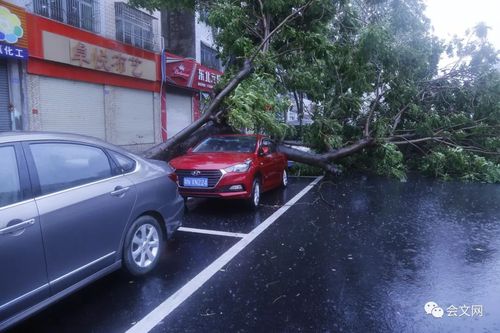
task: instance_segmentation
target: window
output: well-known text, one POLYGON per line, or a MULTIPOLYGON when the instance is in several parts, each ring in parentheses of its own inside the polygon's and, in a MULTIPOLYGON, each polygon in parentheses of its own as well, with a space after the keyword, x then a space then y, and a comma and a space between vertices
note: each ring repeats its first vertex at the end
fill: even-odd
POLYGON ((200 102, 199 109, 201 112, 203 114, 210 104, 210 103, 212 100, 210 94, 202 92, 200 92, 200 102))
POLYGON ((252 136, 222 136, 218 137, 210 137, 201 142, 198 146, 193 149, 193 152, 197 153, 218 152, 231 152, 250 153, 255 150, 256 142, 256 138, 252 136))
POLYGON ((202 42, 201 43, 201 64, 210 68, 220 70, 220 62, 218 56, 218 52, 214 49, 206 45, 202 42))
POLYGON ((18 169, 16 156, 14 147, 8 146, 6 147, 0 147, 0 159, 2 162, 0 169, 0 207, 9 205, 18 202, 22 200, 22 194, 18 169))
POLYGON ((119 169, 118 172, 121 173, 127 173, 132 171, 135 169, 136 163, 134 160, 119 153, 112 151, 108 151, 109 153, 118 165, 119 169))
POLYGON ((66 23, 79 28, 94 32, 100 32, 99 9, 99 4, 97 0, 34 0, 33 5, 35 13, 62 22, 66 23))
POLYGON ((46 194, 70 188, 106 178, 112 175, 110 164, 107 156, 101 149, 84 145, 60 143, 31 144, 30 147, 38 174, 42 194, 46 194))
POLYGON ((155 18, 122 2, 115 2, 115 9, 116 31, 116 39, 122 42, 133 45, 137 47, 152 50, 156 50, 155 39, 155 32, 156 22, 154 22, 155 18))
POLYGON ((199 14, 199 19, 200 21, 208 24, 209 13, 208 6, 202 6, 200 7, 198 12, 199 14))

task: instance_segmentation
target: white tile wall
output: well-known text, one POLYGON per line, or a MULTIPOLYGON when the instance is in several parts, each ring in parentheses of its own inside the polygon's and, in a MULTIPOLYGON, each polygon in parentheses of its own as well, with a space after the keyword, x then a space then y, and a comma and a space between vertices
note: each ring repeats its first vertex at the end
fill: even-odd
MULTIPOLYGON (((115 13, 115 9, 114 6, 115 2, 123 2, 127 3, 127 1, 123 1, 105 0, 101 0, 101 25, 102 35, 107 38, 116 39, 115 13)), ((160 35, 161 13, 158 11, 154 11, 153 13, 140 9, 149 15, 151 15, 157 19, 155 23, 157 27, 156 28, 157 35, 156 38, 157 40, 155 41, 156 45, 160 45, 160 35)))
POLYGON ((195 24, 195 35, 196 57, 196 61, 201 63, 201 42, 202 42, 211 47, 215 48, 215 44, 214 41, 211 27, 204 23, 199 20, 199 15, 200 14, 196 13, 195 24))

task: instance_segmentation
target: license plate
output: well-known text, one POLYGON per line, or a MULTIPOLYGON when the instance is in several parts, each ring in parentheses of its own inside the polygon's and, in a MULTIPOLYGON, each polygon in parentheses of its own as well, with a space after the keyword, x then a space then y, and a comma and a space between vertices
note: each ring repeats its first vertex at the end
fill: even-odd
POLYGON ((187 187, 208 187, 208 178, 199 178, 185 177, 183 183, 184 186, 187 187))

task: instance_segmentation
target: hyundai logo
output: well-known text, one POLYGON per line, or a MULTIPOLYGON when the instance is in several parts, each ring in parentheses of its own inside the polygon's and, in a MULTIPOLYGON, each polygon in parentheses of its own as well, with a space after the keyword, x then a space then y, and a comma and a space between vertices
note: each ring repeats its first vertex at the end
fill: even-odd
POLYGON ((201 174, 201 171, 197 170, 194 171, 193 170, 191 174, 194 176, 197 176, 201 174))

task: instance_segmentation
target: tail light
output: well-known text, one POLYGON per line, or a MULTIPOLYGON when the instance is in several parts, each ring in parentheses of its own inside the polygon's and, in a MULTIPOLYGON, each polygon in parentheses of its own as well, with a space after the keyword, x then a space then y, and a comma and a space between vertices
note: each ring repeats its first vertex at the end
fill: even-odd
POLYGON ((173 173, 168 174, 168 177, 173 181, 177 183, 178 178, 176 174, 174 173, 176 172, 171 172, 173 173))
POLYGON ((170 179, 176 183, 177 183, 178 179, 177 175, 175 174, 175 170, 176 171, 174 167, 172 167, 167 161, 168 168, 169 166, 169 171, 168 176, 170 179))

